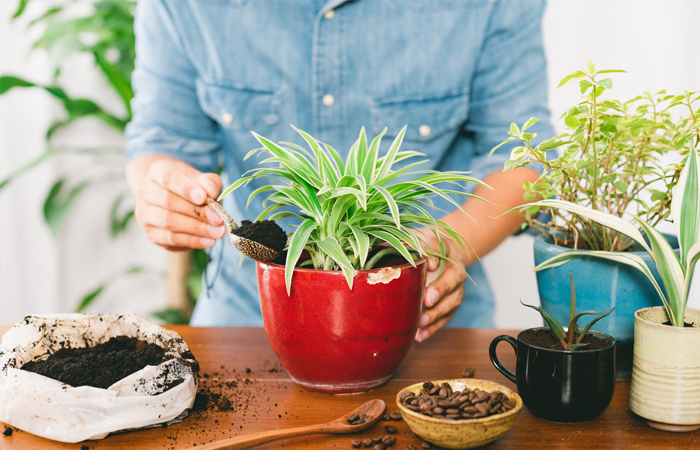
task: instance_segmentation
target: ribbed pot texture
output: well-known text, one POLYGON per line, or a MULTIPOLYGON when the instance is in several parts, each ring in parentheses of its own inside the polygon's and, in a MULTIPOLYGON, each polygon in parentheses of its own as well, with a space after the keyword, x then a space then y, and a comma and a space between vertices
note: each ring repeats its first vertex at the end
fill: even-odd
POLYGON ((661 324, 668 320, 664 307, 659 307, 643 308, 635 313, 635 332, 633 368, 630 392, 630 407, 632 411, 645 419, 650 426, 669 431, 692 431, 700 428, 700 358, 700 309, 686 309, 685 323, 694 323, 694 327, 674 327, 661 324))

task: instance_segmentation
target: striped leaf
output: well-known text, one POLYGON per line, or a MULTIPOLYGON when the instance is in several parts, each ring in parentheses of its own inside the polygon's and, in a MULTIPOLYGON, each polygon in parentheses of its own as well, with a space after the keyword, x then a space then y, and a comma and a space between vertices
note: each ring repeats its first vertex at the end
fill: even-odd
POLYGON ((512 208, 502 214, 502 216, 511 212, 519 210, 525 207, 537 206, 561 209, 580 216, 598 223, 621 233, 633 239, 647 251, 652 255, 653 252, 646 242, 642 234, 631 224, 623 219, 610 214, 572 203, 567 201, 551 199, 547 199, 527 204, 512 208))
POLYGON ((686 261, 687 253, 692 246, 700 241, 700 176, 698 171, 700 164, 700 157, 694 145, 691 145, 691 149, 686 162, 681 172, 678 182, 673 191, 673 196, 671 204, 671 211, 679 240, 681 251, 681 259, 686 261))
POLYGON ((317 227, 317 223, 310 219, 306 219, 301 223, 293 234, 289 243, 286 261, 285 264, 285 280, 288 296, 291 292, 291 281, 294 269, 298 260, 308 241, 311 234, 317 227))
POLYGON ((556 255, 548 260, 535 267, 534 270, 537 271, 559 266, 575 258, 588 257, 596 257, 618 262, 633 267, 643 273, 649 279, 659 295, 668 311, 669 309, 669 304, 665 295, 661 288, 656 281, 649 268, 642 258, 634 254, 622 252, 596 251, 566 251, 556 255))
POLYGON ((351 262, 336 239, 333 237, 328 237, 324 239, 316 242, 316 243, 322 251, 333 259, 343 271, 349 286, 352 291, 353 281, 356 272, 351 262))

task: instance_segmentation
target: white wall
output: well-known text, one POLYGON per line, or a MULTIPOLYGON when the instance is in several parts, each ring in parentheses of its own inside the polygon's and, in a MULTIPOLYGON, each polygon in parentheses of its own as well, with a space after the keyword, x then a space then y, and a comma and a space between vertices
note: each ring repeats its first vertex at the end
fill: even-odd
MULTIPOLYGON (((0 323, 13 323, 28 313, 66 312, 74 309, 75 301, 111 274, 134 262, 150 266, 154 274, 122 281, 111 287, 91 310, 104 312, 130 310, 144 314, 164 306, 164 288, 161 273, 165 266, 165 252, 147 242, 135 225, 129 235, 115 241, 108 238, 106 212, 114 192, 126 189, 122 181, 99 183, 78 205, 81 210, 98 209, 98 213, 85 216, 80 210, 71 216, 63 233, 55 240, 43 224, 41 213, 42 202, 52 180, 66 169, 79 171, 84 163, 78 158, 58 160, 41 166, 0 193, 0 323)), ((700 3, 687 0, 635 0, 550 0, 544 23, 546 50, 549 58, 550 100, 554 119, 578 100, 577 90, 567 88, 555 90, 556 83, 567 73, 585 66, 590 59, 600 68, 620 68, 629 72, 614 76, 613 95, 624 100, 644 90, 666 89, 673 92, 700 90, 700 60, 695 57, 700 39, 693 26, 700 13, 700 3)), ((43 133, 59 111, 43 91, 13 92, 0 97, 0 179, 44 150, 43 133)), ((485 260, 497 297, 497 326, 505 328, 523 328, 541 323, 536 313, 526 314, 518 303, 519 298, 528 303, 538 303, 534 273, 531 236, 512 237, 485 260)), ((0 5, 0 74, 15 74, 46 83, 51 72, 51 61, 39 50, 27 57, 27 50, 33 41, 25 32, 25 21, 10 21, 16 1, 1 0, 0 5)), ((93 97, 106 91, 99 76, 90 76, 92 61, 76 57, 63 79, 68 81, 71 93, 93 97)), ((81 136, 80 145, 121 145, 120 138, 97 122, 86 121, 75 134, 81 136)), ((119 113, 119 101, 99 95, 99 103, 119 113)), ((121 162, 117 160, 104 167, 104 175, 118 173, 121 162)), ((29 2, 29 8, 42 8, 46 2, 29 2)), ((698 302, 698 288, 694 286, 692 302, 698 302)), ((64 142, 73 136, 63 136, 64 142)))

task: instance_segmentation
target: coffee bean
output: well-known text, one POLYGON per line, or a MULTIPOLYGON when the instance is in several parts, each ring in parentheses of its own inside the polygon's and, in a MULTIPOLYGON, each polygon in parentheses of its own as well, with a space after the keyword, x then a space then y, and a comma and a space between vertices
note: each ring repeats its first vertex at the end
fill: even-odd
POLYGON ((371 438, 374 444, 382 443, 381 442, 383 437, 381 436, 377 436, 379 437, 375 437, 371 438))
POLYGON ((391 419, 391 415, 388 413, 387 413, 383 416, 383 420, 386 421, 392 420, 391 419))
POLYGON ((474 368, 465 368, 462 373, 462 377, 467 378, 473 378, 475 375, 476 369, 474 368))
POLYGON ((353 448, 360 448, 362 445, 362 441, 358 439, 355 439, 351 441, 351 444, 353 448))
POLYGON ((422 446, 423 449, 431 449, 432 447, 432 445, 430 443, 426 442, 422 442, 421 446, 422 446))
POLYGON ((487 392, 477 388, 473 390, 468 389, 453 391, 449 384, 444 383, 438 387, 430 382, 425 382, 418 396, 400 396, 402 403, 409 409, 427 416, 456 420, 467 418, 467 419, 484 417, 505 412, 515 407, 501 391, 487 392), (431 387, 427 391, 425 387, 431 387))
POLYGON ((387 446, 382 443, 378 443, 372 448, 375 450, 386 450, 387 446))
POLYGON ((391 420, 395 421, 399 421, 402 420, 402 416, 401 412, 394 412, 390 414, 391 420))
POLYGON ((390 434, 394 434, 397 432, 397 428, 395 426, 391 425, 386 425, 385 428, 386 432, 390 434))
POLYGON ((394 436, 386 436, 382 438, 382 443, 388 447, 389 447, 393 446, 396 442, 396 437, 394 436))
POLYGON ((371 447, 374 444, 372 440, 373 439, 367 438, 362 441, 363 445, 367 448, 371 447))
POLYGON ((413 445, 409 445, 407 446, 406 446, 404 450, 417 450, 416 447, 412 446, 413 445))
POLYGON ((359 415, 355 414, 349 417, 348 417, 347 421, 352 424, 353 424, 359 419, 359 415))

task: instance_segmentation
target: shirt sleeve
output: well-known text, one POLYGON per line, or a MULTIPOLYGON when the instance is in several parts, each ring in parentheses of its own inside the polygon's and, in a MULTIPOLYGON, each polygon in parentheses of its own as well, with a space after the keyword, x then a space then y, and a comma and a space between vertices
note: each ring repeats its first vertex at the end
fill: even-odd
POLYGON ((173 18, 173 9, 185 7, 186 2, 179 0, 170 4, 165 0, 139 1, 135 18, 136 52, 135 69, 131 78, 135 95, 132 101, 133 118, 126 128, 127 161, 149 155, 166 155, 182 160, 202 171, 213 171, 218 167, 221 144, 221 137, 217 124, 202 111, 195 88, 196 72, 179 37, 173 18))
MULTIPOLYGON (((515 141, 501 147, 489 156, 490 151, 507 137, 510 123, 515 122, 519 127, 531 117, 538 117, 540 121, 527 130, 538 134, 533 144, 552 137, 554 132, 551 123, 547 94, 546 60, 543 46, 541 23, 545 7, 545 0, 500 0, 494 9, 490 21, 472 85, 469 118, 463 130, 474 138, 474 158, 472 162, 472 176, 482 179, 494 172, 502 170, 512 150, 520 141, 515 141)), ((543 167, 538 163, 531 163, 528 167, 541 173, 543 167)))

